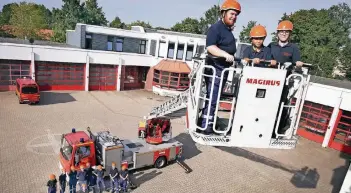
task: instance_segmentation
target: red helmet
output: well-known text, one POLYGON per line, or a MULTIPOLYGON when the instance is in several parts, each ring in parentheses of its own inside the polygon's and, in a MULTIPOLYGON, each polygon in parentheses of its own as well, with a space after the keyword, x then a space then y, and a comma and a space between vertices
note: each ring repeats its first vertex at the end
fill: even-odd
POLYGON ((222 5, 220 9, 220 11, 232 10, 236 10, 239 14, 241 11, 241 7, 240 3, 235 0, 226 0, 222 5))

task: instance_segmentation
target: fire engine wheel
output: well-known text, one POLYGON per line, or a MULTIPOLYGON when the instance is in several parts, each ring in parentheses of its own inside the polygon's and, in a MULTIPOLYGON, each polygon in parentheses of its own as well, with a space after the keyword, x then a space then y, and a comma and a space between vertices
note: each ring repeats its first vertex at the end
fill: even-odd
POLYGON ((154 166, 155 164, 155 168, 161 168, 165 166, 166 164, 166 159, 163 155, 162 157, 160 157, 156 160, 154 166))

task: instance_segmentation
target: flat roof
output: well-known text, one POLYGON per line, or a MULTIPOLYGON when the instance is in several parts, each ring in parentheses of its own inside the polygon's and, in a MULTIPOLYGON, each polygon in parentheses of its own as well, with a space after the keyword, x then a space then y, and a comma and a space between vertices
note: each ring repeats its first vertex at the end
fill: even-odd
POLYGON ((26 84, 24 85, 32 84, 36 84, 36 83, 33 79, 29 78, 18 78, 20 79, 15 79, 21 84, 26 84))
POLYGON ((351 81, 343 80, 333 79, 322 77, 311 75, 310 82, 326 85, 335 87, 347 89, 351 90, 351 81))
POLYGON ((75 46, 74 46, 63 43, 54 42, 50 41, 36 40, 34 40, 33 44, 30 43, 29 40, 22 39, 16 38, 8 38, 0 37, 0 43, 10 43, 19 44, 33 45, 50 46, 58 47, 73 48, 80 48, 75 46))

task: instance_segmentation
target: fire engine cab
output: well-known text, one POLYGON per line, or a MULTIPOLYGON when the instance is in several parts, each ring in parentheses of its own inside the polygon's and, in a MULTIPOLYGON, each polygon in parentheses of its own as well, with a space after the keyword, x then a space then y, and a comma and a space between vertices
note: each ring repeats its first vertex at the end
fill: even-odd
POLYGON ((60 159, 59 164, 60 168, 68 172, 73 165, 78 170, 81 164, 85 166, 88 161, 93 166, 101 164, 106 171, 105 176, 110 172, 112 162, 116 162, 116 167, 120 170, 122 165, 126 165, 129 170, 132 170, 148 166, 154 166, 157 168, 161 168, 167 165, 168 162, 175 160, 181 157, 183 144, 174 139, 170 139, 166 142, 162 143, 154 144, 147 143, 144 139, 140 138, 134 139, 120 139, 113 135, 108 131, 100 131, 95 134, 94 135, 88 126, 87 131, 77 131, 73 128, 71 133, 63 134, 61 138, 61 146, 59 156, 60 159))

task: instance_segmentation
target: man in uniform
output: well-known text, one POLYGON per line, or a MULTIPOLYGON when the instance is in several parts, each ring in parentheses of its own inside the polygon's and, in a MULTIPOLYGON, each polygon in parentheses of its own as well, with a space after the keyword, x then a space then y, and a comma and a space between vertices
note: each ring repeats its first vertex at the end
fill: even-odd
POLYGON ((114 162, 112 162, 112 168, 109 173, 109 174, 111 181, 111 192, 117 191, 115 192, 117 192, 119 188, 117 187, 119 187, 118 182, 119 172, 117 168, 116 167, 116 163, 114 162))
POLYGON ((57 187, 57 183, 56 176, 54 174, 50 174, 49 177, 49 181, 47 183, 48 189, 48 193, 56 193, 57 187))
POLYGON ((292 43, 290 43, 291 34, 293 30, 293 23, 287 20, 284 20, 278 24, 277 30, 278 42, 273 42, 267 46, 271 49, 272 56, 272 60, 273 59, 282 64, 286 62, 292 62, 294 66, 296 63, 296 66, 300 67, 304 64, 301 61, 300 51, 296 44, 292 43))
MULTIPOLYGON (((300 51, 296 44, 290 42, 291 35, 293 30, 293 23, 287 20, 279 22, 277 29, 278 42, 273 42, 268 46, 271 50, 272 59, 276 60, 278 62, 282 65, 286 62, 291 62, 292 64, 287 70, 287 77, 292 73, 292 67, 296 65, 298 67, 302 67, 303 63, 301 60, 300 51)), ((284 108, 281 117, 280 123, 275 124, 280 124, 277 132, 281 134, 284 133, 288 127, 287 121, 289 114, 288 109, 284 108)), ((285 104, 290 103, 287 99, 289 91, 289 87, 294 83, 290 82, 289 81, 289 85, 284 87, 282 95, 281 100, 285 104)))
MULTIPOLYGON (((214 80, 213 92, 211 101, 205 101, 205 105, 203 110, 202 115, 199 120, 202 128, 205 128, 204 134, 208 135, 213 132, 213 124, 219 91, 223 89, 227 79, 228 73, 224 73, 222 86, 220 89, 221 74, 224 69, 229 67, 233 64, 234 60, 234 55, 236 51, 236 41, 233 35, 232 31, 238 15, 241 13, 241 5, 237 1, 233 0, 226 0, 222 5, 220 10, 221 12, 221 19, 210 27, 207 33, 206 44, 208 54, 217 58, 207 57, 206 60, 207 64, 213 66, 216 70, 214 79, 211 77, 204 77, 206 83, 207 91, 207 98, 210 98, 212 83, 214 80), (206 124, 207 118, 208 120, 208 124, 206 124)), ((213 75, 212 69, 206 69, 205 72, 206 75, 213 75)))
POLYGON ((59 177, 60 191, 60 193, 64 193, 65 192, 66 184, 67 183, 66 180, 67 175, 66 174, 64 169, 63 168, 59 177))
POLYGON ((127 192, 127 184, 129 175, 128 174, 128 170, 126 166, 124 164, 122 167, 122 171, 120 173, 120 183, 122 190, 122 191, 127 192))
POLYGON ((270 65, 274 66, 276 65, 276 61, 271 59, 271 53, 270 48, 264 46, 263 43, 267 35, 266 28, 261 25, 257 25, 252 28, 250 32, 250 39, 252 44, 253 45, 246 48, 243 53, 243 57, 245 62, 248 63, 250 59, 254 65, 254 66, 259 67, 267 67, 268 65, 261 61, 266 61, 271 60, 271 63, 270 65))
POLYGON ((87 184, 86 176, 87 176, 86 172, 84 168, 84 165, 81 165, 80 167, 80 171, 77 172, 77 176, 78 182, 80 186, 80 190, 84 192, 85 190, 83 188, 82 184, 86 184, 85 185, 87 184))
POLYGON ((68 175, 69 177, 69 183, 70 193, 76 193, 77 177, 77 173, 74 166, 71 166, 71 170, 68 175))
POLYGON ((103 165, 98 165, 97 168, 97 170, 92 172, 94 173, 92 174, 96 175, 97 178, 96 183, 97 187, 99 190, 100 192, 103 189, 103 190, 105 189, 104 178, 104 172, 102 166, 103 165), (102 188, 101 190, 100 182, 102 186, 102 188))

